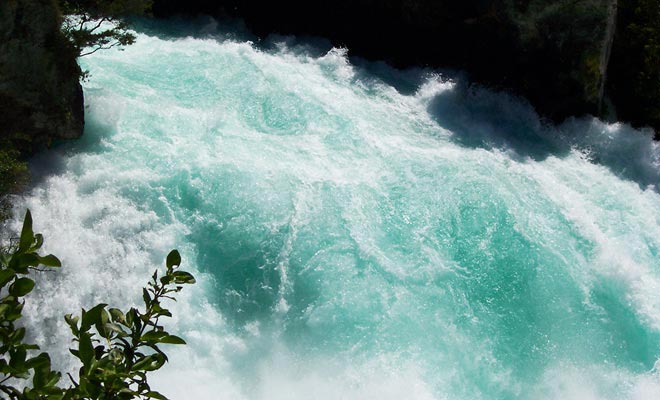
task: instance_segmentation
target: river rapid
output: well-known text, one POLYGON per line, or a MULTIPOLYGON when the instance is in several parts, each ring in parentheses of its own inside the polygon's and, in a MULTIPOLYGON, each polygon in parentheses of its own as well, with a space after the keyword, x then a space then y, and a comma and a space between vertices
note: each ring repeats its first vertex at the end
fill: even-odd
POLYGON ((26 312, 32 338, 52 353, 57 365, 75 368, 63 315, 102 302, 125 308, 141 302, 141 288, 173 247, 181 251, 184 267, 199 279, 173 303, 169 330, 187 339, 188 346, 169 346, 170 362, 153 377, 153 387, 174 399, 570 399, 652 400, 660 397, 660 150, 649 132, 587 118, 569 120, 557 127, 545 123, 520 99, 467 85, 461 75, 420 69, 397 71, 384 64, 349 60, 346 51, 284 36, 256 44, 212 21, 172 22, 139 30, 137 42, 124 50, 101 51, 80 61, 92 76, 84 83, 87 126, 82 140, 60 145, 31 161, 38 180, 27 194, 16 200, 14 230, 18 230, 26 207, 34 214, 35 230, 45 235, 45 250, 62 258, 61 272, 36 275, 38 289, 28 300, 26 312))

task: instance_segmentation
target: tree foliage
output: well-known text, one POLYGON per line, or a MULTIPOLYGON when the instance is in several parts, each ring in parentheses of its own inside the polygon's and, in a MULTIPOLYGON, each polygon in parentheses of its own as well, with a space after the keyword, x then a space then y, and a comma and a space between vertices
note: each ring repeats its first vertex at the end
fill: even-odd
POLYGON ((61 262, 53 255, 40 256, 38 252, 43 244, 43 235, 33 233, 31 213, 27 210, 19 241, 0 251, 0 335, 0 390, 7 398, 19 400, 46 399, 99 399, 110 400, 145 399, 166 399, 163 395, 151 389, 147 377, 148 372, 158 370, 169 360, 159 346, 166 344, 185 344, 184 340, 177 336, 169 334, 160 323, 161 318, 172 317, 171 312, 162 306, 165 299, 174 300, 174 294, 182 290, 183 285, 196 283, 194 277, 189 273, 178 269, 182 259, 175 249, 167 256, 165 273, 160 277, 157 270, 143 291, 144 309, 132 308, 125 312, 101 303, 88 310, 83 309, 80 316, 66 315, 65 320, 70 327, 75 345, 70 351, 81 363, 77 377, 69 375, 71 384, 65 387, 60 385, 62 374, 52 369, 50 356, 45 352, 33 355, 40 347, 24 342, 26 331, 25 327, 17 327, 16 321, 20 319, 25 302, 24 297, 33 290, 35 282, 28 277, 31 271, 41 271, 45 268, 60 268, 61 262))
POLYGON ((135 37, 128 29, 128 24, 125 19, 126 17, 144 14, 150 10, 152 5, 152 0, 60 0, 60 9, 67 16, 62 27, 63 32, 81 56, 93 54, 99 50, 128 45, 134 43, 135 37))

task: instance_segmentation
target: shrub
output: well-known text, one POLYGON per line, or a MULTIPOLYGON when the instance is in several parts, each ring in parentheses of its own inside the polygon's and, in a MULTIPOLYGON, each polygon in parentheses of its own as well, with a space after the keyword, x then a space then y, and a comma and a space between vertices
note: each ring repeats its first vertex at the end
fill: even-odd
POLYGON ((65 19, 62 30, 80 56, 90 55, 99 50, 128 45, 134 43, 135 37, 128 29, 128 25, 124 18, 129 16, 142 15, 152 8, 152 0, 60 0, 59 5, 62 12, 70 17, 65 19), (105 22, 113 24, 110 28, 102 26, 105 22))
POLYGON ((33 271, 41 271, 45 268, 60 268, 61 261, 53 255, 42 256, 38 253, 43 243, 43 235, 33 233, 31 213, 27 210, 19 240, 0 251, 0 373, 0 391, 11 399, 166 399, 163 395, 151 389, 148 383, 148 372, 160 369, 168 359, 159 346, 166 344, 185 344, 184 340, 165 331, 159 318, 172 317, 171 312, 162 306, 165 299, 175 300, 173 295, 181 290, 185 284, 195 284, 195 278, 189 273, 178 269, 182 259, 175 249, 167 255, 165 272, 161 277, 157 270, 143 291, 144 309, 131 308, 125 312, 101 303, 82 312, 80 316, 66 315, 65 319, 72 332, 76 346, 69 351, 82 363, 76 379, 70 375, 71 384, 66 387, 60 386, 61 373, 52 370, 50 355, 44 352, 34 355, 39 346, 24 342, 26 328, 16 326, 15 322, 21 318, 26 295, 33 290, 35 282, 27 276, 33 271))
POLYGON ((29 179, 29 173, 26 161, 20 160, 20 155, 18 151, 5 141, 2 141, 3 147, 0 151, 0 223, 8 217, 11 205, 8 199, 8 195, 21 191, 25 186, 29 179))

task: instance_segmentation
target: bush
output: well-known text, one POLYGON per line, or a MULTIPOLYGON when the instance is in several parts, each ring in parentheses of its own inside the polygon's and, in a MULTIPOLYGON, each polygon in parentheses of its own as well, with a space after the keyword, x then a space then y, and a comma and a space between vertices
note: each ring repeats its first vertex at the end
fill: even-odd
POLYGON ((135 37, 128 29, 128 25, 124 18, 129 16, 142 15, 151 9, 152 4, 151 0, 59 0, 59 6, 62 12, 69 17, 65 19, 62 29, 64 34, 69 40, 80 56, 90 55, 99 50, 128 45, 134 43, 135 37), (113 26, 108 28, 102 25, 107 22, 113 26))
POLYGON ((33 290, 35 282, 27 276, 33 271, 61 267, 60 259, 52 255, 41 256, 38 252, 43 244, 43 235, 33 233, 31 213, 27 210, 20 238, 0 251, 0 366, 0 391, 11 399, 166 399, 163 395, 151 389, 147 374, 162 367, 168 358, 159 345, 166 344, 185 344, 184 340, 165 331, 159 319, 173 316, 161 303, 166 299, 174 299, 173 295, 181 290, 185 284, 195 284, 195 278, 189 273, 178 269, 182 259, 175 249, 167 255, 165 272, 161 277, 157 270, 143 290, 144 311, 132 308, 125 312, 115 308, 109 308, 107 304, 99 304, 88 310, 83 309, 80 316, 66 315, 65 319, 73 334, 73 341, 78 344, 69 351, 82 363, 76 379, 70 375, 71 384, 66 387, 60 386, 61 373, 52 370, 50 356, 45 352, 34 355, 39 346, 24 342, 26 328, 16 326, 15 322, 21 318, 26 296, 33 290))
POLYGON ((26 161, 20 160, 19 151, 6 142, 2 142, 4 145, 0 152, 0 223, 8 217, 11 205, 8 199, 8 195, 21 191, 26 185, 29 179, 29 173, 26 161))

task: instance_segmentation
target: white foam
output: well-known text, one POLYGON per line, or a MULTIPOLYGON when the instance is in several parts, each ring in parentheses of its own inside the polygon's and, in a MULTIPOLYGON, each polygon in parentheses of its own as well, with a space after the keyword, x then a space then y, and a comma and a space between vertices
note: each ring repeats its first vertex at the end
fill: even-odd
MULTIPOLYGON (((654 249, 660 248, 660 199, 657 193, 659 150, 646 133, 589 120, 571 120, 557 129, 544 127, 529 106, 510 96, 462 86, 460 81, 428 74, 415 94, 405 95, 378 79, 363 79, 364 72, 350 63, 344 49, 334 49, 318 59, 281 45, 278 53, 262 51, 250 43, 191 37, 167 40, 139 33, 137 43, 122 52, 99 52, 85 61, 93 76, 86 84, 89 126, 83 144, 53 156, 63 171, 46 175, 33 191, 17 202, 17 215, 29 206, 48 250, 63 260, 62 272, 38 277, 38 288, 26 305, 26 318, 33 338, 53 353, 56 364, 74 369, 63 314, 104 301, 124 308, 140 302, 140 289, 171 248, 181 250, 185 267, 197 276, 199 283, 181 294, 169 326, 188 341, 189 346, 167 349, 172 362, 153 378, 154 387, 175 399, 400 399, 489 399, 503 397, 538 399, 653 399, 658 392, 657 372, 639 372, 638 364, 607 365, 569 360, 592 355, 570 352, 582 338, 574 332, 561 344, 561 332, 545 331, 548 355, 534 355, 540 375, 524 381, 525 372, 507 358, 505 340, 490 336, 493 328, 507 329, 508 314, 489 306, 487 295, 455 283, 473 274, 484 281, 501 272, 486 268, 511 242, 497 243, 498 230, 511 228, 514 244, 526 241, 545 259, 529 261, 530 270, 549 268, 580 288, 584 303, 595 309, 594 291, 611 284, 622 302, 651 337, 660 333, 660 268, 654 249), (226 266, 204 265, 198 240, 212 242, 236 227, 249 231, 233 245, 253 244, 258 253, 270 237, 285 231, 280 247, 270 255, 280 282, 260 282, 275 292, 271 318, 232 321, 232 311, 221 307, 226 283, 211 276, 226 266), (475 246, 482 246, 480 263, 463 265, 453 246, 462 229, 473 233, 475 246), (305 278, 311 294, 307 304, 296 304, 294 295, 305 278), (312 332, 320 342, 309 346, 305 332, 312 332), (328 240, 316 250, 316 234, 328 240), (312 241, 312 252, 299 246, 312 241), (347 324, 344 336, 336 324, 347 324), (623 170, 632 158, 633 171, 623 170)), ((543 287, 528 270, 520 270, 530 288, 543 287)), ((204 33, 213 34, 214 24, 205 24, 204 33)), ((19 214, 11 227, 19 230, 19 214)))

